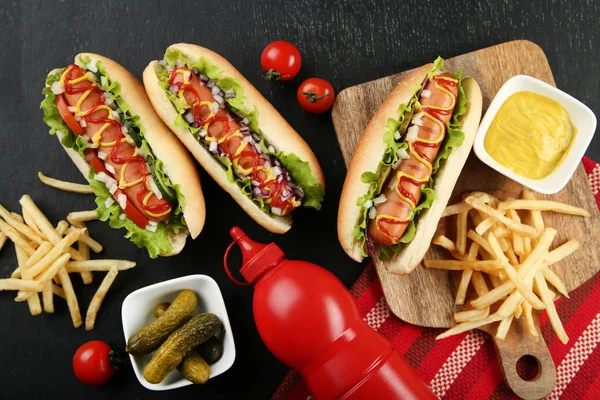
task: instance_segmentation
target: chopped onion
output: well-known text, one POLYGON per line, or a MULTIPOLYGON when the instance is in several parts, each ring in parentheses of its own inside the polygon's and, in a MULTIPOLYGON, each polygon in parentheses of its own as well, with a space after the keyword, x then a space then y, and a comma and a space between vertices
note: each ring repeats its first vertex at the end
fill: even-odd
POLYGON ((166 66, 166 61, 163 59, 162 59, 158 61, 158 64, 163 67, 166 66))
POLYGON ((214 102, 213 105, 212 109, 212 113, 215 114, 218 112, 219 108, 219 104, 218 102, 214 102))
POLYGON ((395 176, 392 180, 391 178, 389 185, 388 183, 388 188, 391 190, 395 190, 396 186, 398 181, 396 177, 395 176))
POLYGON ((98 157, 102 160, 106 160, 106 159, 108 156, 108 154, 103 152, 99 151, 97 155, 98 155, 98 157))
POLYGON ((411 125, 407 130, 406 139, 404 139, 408 142, 411 142, 417 139, 419 130, 419 127, 416 125, 411 125))
POLYGON ((155 232, 157 229, 157 225, 153 225, 149 223, 150 224, 146 225, 145 229, 151 232, 155 232))
POLYGON ((256 195, 254 196, 260 197, 262 192, 262 191, 259 187, 255 187, 253 191, 253 193, 256 195))
POLYGON ((176 85, 171 85, 169 88, 169 90, 171 93, 176 95, 177 94, 179 89, 178 88, 176 85))
POLYGON ((193 113, 188 111, 184 115, 185 120, 190 124, 191 124, 195 121, 193 113))
POLYGON ((147 180, 147 181, 149 184, 150 188, 155 195, 159 200, 162 199, 163 196, 152 176, 153 175, 148 175, 147 180))
POLYGON ((216 141, 211 141, 209 145, 209 151, 213 153, 217 153, 218 147, 218 145, 216 141))
POLYGON ((273 169, 273 172, 274 176, 278 176, 282 174, 282 170, 279 166, 275 166, 273 169))
POLYGON ((396 154, 398 155, 399 159, 403 160, 404 159, 408 159, 409 157, 409 155, 405 148, 401 148, 399 149, 398 149, 396 154))
POLYGON ((106 184, 110 178, 105 172, 101 171, 101 172, 95 175, 95 179, 106 184))
POLYGON ((368 215, 369 219, 373 219, 376 218, 377 214, 377 211, 375 207, 371 207, 369 210, 368 215))
POLYGON ((301 198, 304 197, 304 190, 299 186, 298 186, 294 188, 294 192, 297 196, 301 198))
POLYGON ((423 122, 420 116, 418 115, 416 115, 412 118, 411 123, 417 126, 423 126, 423 122))
POLYGON ((199 132, 198 131, 200 137, 203 138, 206 136, 206 131, 204 129, 200 129, 199 132))
POLYGON ((64 93, 64 88, 60 83, 58 80, 51 85, 51 91, 56 95, 58 95, 64 93))
POLYGON ((221 91, 219 87, 217 86, 213 86, 211 90, 211 93, 214 95, 220 94, 221 91))
POLYGON ((83 134, 85 135, 81 135, 83 136, 81 137, 87 141, 91 140, 90 139, 90 138, 87 134, 83 134))
POLYGON ((224 98, 233 98, 235 97, 235 93, 231 90, 228 90, 226 93, 225 91, 224 98))
POLYGON ((201 75, 200 73, 199 78, 204 81, 208 81, 210 79, 206 76, 208 75, 202 74, 201 75))
POLYGON ((440 70, 435 70, 433 73, 433 75, 437 76, 442 74, 443 72, 440 70))
POLYGON ((274 215, 281 216, 282 214, 282 209, 277 207, 273 207, 272 206, 271 211, 274 215))
POLYGON ((270 196, 271 193, 269 189, 262 189, 262 195, 265 196, 270 196))
POLYGON ((87 126, 87 124, 85 120, 83 119, 82 118, 79 122, 79 123, 82 128, 86 128, 87 126))
POLYGON ((426 89, 422 90, 421 95, 424 98, 430 99, 428 98, 430 98, 432 93, 431 92, 430 90, 424 90, 426 89))
POLYGON ((263 154, 263 150, 261 146, 257 144, 256 143, 255 148, 256 152, 259 154, 263 154))
POLYGON ((373 204, 376 206, 383 203, 388 200, 384 194, 381 194, 381 195, 373 199, 373 204))
POLYGON ((108 188, 110 193, 112 194, 110 195, 114 195, 114 194, 116 191, 118 187, 115 183, 114 185, 112 185, 108 188))
POLYGON ((287 189, 289 188, 284 188, 282 191, 282 197, 288 197, 292 194, 291 190, 287 189))
POLYGON ((185 73, 185 77, 188 81, 191 78, 192 74, 192 72, 190 71, 186 71, 185 73))
POLYGON ((105 168, 110 172, 113 174, 117 173, 116 172, 113 166, 109 164, 105 164, 105 168))
POLYGON ((75 107, 73 106, 68 106, 67 109, 69 112, 74 113, 75 111, 75 107))
POLYGON ((122 125, 121 130, 123 134, 127 134, 128 132, 127 127, 124 125, 122 125))
POLYGON ((263 168, 266 169, 270 169, 272 165, 271 161, 270 160, 266 160, 263 165, 263 168))
POLYGON ((124 221, 127 217, 125 213, 121 213, 119 216, 119 220, 124 221))
POLYGON ((224 101, 223 97, 220 95, 216 94, 215 96, 214 94, 214 98, 217 103, 219 103, 219 105, 222 105, 224 101))
POLYGON ((147 156, 145 152, 140 148, 138 148, 138 155, 144 158, 145 160, 147 157, 147 156))
POLYGON ((369 209, 373 206, 373 202, 372 200, 368 200, 364 202, 363 207, 367 209, 369 209))
POLYGON ((253 186, 260 186, 260 182, 255 180, 251 180, 252 187, 253 186))
POLYGON ((120 120, 120 116, 118 112, 113 110, 112 112, 111 112, 114 119, 119 120, 120 120))
POLYGON ((121 207, 124 211, 127 206, 127 197, 126 195, 121 193, 122 194, 118 194, 117 198, 117 202, 118 202, 120 207, 121 207))
POLYGON ((107 97, 107 93, 105 93, 104 102, 104 104, 109 106, 113 104, 113 103, 114 102, 109 94, 107 97))
POLYGON ((275 149, 273 145, 269 145, 267 149, 269 151, 267 152, 274 153, 275 153, 275 149))
POLYGON ((251 136, 247 135, 248 136, 244 136, 242 139, 242 141, 247 142, 252 142, 253 140, 251 136))
POLYGON ((198 75, 199 74, 199 70, 195 67, 192 68, 192 72, 194 75, 198 75))
POLYGON ((115 202, 113 198, 111 197, 107 197, 104 203, 105 208, 108 208, 112 206, 115 202))
POLYGON ((241 131, 239 132, 246 134, 244 133, 249 133, 250 131, 249 127, 245 126, 243 126, 239 129, 241 131))
POLYGON ((241 122, 241 124, 246 126, 250 123, 249 122, 248 118, 243 118, 241 122))
POLYGON ((97 64, 92 61, 91 61, 86 65, 86 69, 94 73, 98 72, 97 64))
POLYGON ((208 79, 207 82, 206 87, 211 88, 215 86, 215 84, 212 79, 208 79))
POLYGON ((108 85, 108 82, 106 77, 105 76, 101 76, 100 79, 101 83, 101 87, 102 85, 103 87, 108 85))
POLYGON ((79 122, 81 119, 82 118, 78 115, 74 115, 74 117, 75 121, 79 122))
POLYGON ((397 131, 399 130, 395 131, 394 135, 394 139, 397 141, 399 141, 401 139, 401 135, 399 131, 397 131))
POLYGON ((252 135, 253 139, 257 142, 260 142, 261 139, 259 135, 255 134, 252 135))

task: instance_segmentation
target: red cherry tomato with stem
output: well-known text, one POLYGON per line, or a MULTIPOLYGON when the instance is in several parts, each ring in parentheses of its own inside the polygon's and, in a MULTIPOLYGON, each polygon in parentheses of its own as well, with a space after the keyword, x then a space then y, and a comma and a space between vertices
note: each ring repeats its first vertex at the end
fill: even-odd
POLYGON ((278 40, 271 43, 264 48, 260 58, 261 66, 265 74, 265 79, 270 80, 278 80, 285 81, 291 79, 297 75, 301 67, 302 59, 300 52, 293 44, 282 40, 278 40))
POLYGON ((73 368, 75 375, 82 383, 90 385, 99 385, 108 381, 112 376, 119 361, 118 356, 107 343, 97 340, 84 343, 75 353, 73 359, 73 368))
POLYGON ((335 93, 331 84, 326 80, 318 78, 309 78, 300 85, 297 92, 297 100, 300 106, 306 111, 314 113, 322 113, 328 110, 333 104, 335 97, 335 93))

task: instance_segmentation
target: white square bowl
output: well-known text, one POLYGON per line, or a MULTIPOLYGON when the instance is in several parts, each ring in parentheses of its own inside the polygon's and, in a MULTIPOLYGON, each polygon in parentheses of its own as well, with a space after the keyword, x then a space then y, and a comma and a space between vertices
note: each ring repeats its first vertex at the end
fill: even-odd
POLYGON ((545 194, 553 194, 563 189, 575 171, 592 139, 595 131, 597 122, 594 113, 583 103, 562 91, 542 81, 526 75, 518 75, 507 80, 495 96, 480 124, 474 145, 475 154, 484 163, 504 175, 538 192, 545 194), (567 111, 573 124, 577 129, 577 135, 569 152, 560 165, 545 178, 537 180, 526 178, 503 166, 490 156, 484 147, 484 139, 489 127, 503 103, 513 94, 522 91, 530 91, 547 97, 560 103, 567 111))
MULTIPOLYGON (((171 303, 182 290, 187 289, 194 291, 198 297, 198 302, 196 313, 209 312, 213 313, 219 317, 224 325, 223 350, 223 355, 218 361, 210 366, 211 372, 209 379, 224 373, 232 366, 236 356, 234 340, 224 301, 220 290, 216 282, 211 277, 204 275, 191 275, 162 282, 139 289, 126 296, 122 306, 122 321, 124 334, 126 343, 131 335, 156 319, 153 314, 153 310, 156 305, 166 302, 171 303)), ((150 360, 153 354, 141 356, 135 356, 129 355, 136 376, 140 383, 148 389, 159 391, 173 389, 193 384, 184 378, 178 370, 173 371, 160 384, 152 384, 146 381, 143 375, 143 370, 150 360)))

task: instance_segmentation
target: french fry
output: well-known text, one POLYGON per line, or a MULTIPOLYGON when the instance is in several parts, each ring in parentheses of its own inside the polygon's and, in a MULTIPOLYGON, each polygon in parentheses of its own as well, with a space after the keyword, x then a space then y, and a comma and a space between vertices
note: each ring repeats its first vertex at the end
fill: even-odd
POLYGON ((432 244, 437 245, 451 252, 455 251, 456 249, 454 242, 447 237, 443 235, 440 235, 433 239, 432 244))
MULTIPOLYGON (((519 233, 512 232, 512 240, 513 242, 512 246, 515 254, 521 256, 525 254, 523 246, 523 238, 519 233)), ((521 223, 521 220, 518 214, 515 210, 508 210, 506 214, 509 218, 518 223, 521 223)))
MULTIPOLYGON (((38 247, 34 253, 34 254, 27 258, 26 259, 26 265, 29 267, 39 262, 47 253, 51 251, 54 247, 51 243, 47 242, 44 242, 38 247)), ((36 276, 34 275, 30 277, 32 279, 36 276)))
POLYGON ((51 282, 52 278, 65 266, 70 257, 70 253, 64 253, 55 260, 48 269, 47 269, 34 279, 43 284, 47 282, 51 282))
POLYGON ((45 184, 52 187, 56 188, 60 190, 84 194, 92 194, 94 193, 90 185, 73 183, 60 180, 54 178, 48 177, 41 172, 38 172, 38 176, 40 180, 45 184))
POLYGON ((67 217, 67 221, 73 225, 75 225, 74 221, 75 222, 85 222, 94 220, 98 220, 98 216, 95 210, 91 210, 89 211, 83 211, 73 212, 69 213, 67 217))
POLYGON ((43 288, 41 286, 38 282, 30 280, 16 279, 9 278, 5 279, 0 279, 0 291, 11 290, 19 290, 35 292, 41 292, 43 288))
POLYGON ((80 310, 77 298, 73 289, 71 281, 67 272, 65 268, 61 268, 58 273, 63 289, 65 293, 67 303, 70 313, 73 324, 75 328, 77 328, 82 325, 82 319, 80 310))
POLYGON ((485 318, 478 321, 474 321, 464 322, 457 325, 449 329, 436 337, 436 341, 445 338, 468 331, 491 323, 499 321, 503 318, 495 314, 492 314, 485 318))
POLYGON ((549 252, 545 257, 545 261, 549 266, 560 261, 565 258, 571 254, 580 247, 580 242, 576 239, 571 239, 560 246, 549 252))
POLYGON ((564 297, 569 298, 568 290, 567 290, 566 286, 562 280, 552 270, 548 268, 542 269, 542 273, 545 279, 556 288, 556 290, 564 296, 564 297))
POLYGON ((6 223, 12 227, 26 238, 38 244, 39 245, 45 241, 42 236, 37 234, 34 230, 24 223, 22 222, 21 217, 17 218, 13 215, 5 208, 0 204, 0 217, 2 217, 6 223))
POLYGON ((464 255, 466 254, 467 225, 468 219, 468 211, 465 211, 457 215, 457 226, 456 243, 456 247, 459 254, 464 255))
POLYGON ((490 232, 489 234, 488 232, 487 240, 489 244, 489 246, 491 250, 491 254, 495 256, 498 259, 505 262, 506 264, 510 260, 505 256, 503 251, 497 239, 494 234, 490 232))
POLYGON ((10 240, 14 242, 16 246, 20 247, 29 257, 35 252, 35 249, 30 242, 29 242, 17 231, 11 226, 2 219, 0 217, 0 229, 10 240))
POLYGON ((469 210, 469 218, 470 218, 473 225, 473 226, 477 227, 478 226, 483 222, 484 218, 482 218, 480 214, 477 210, 473 209, 469 210))
MULTIPOLYGON (((499 239, 504 239, 512 237, 513 232, 506 228, 502 226, 497 226, 493 231, 494 235, 499 239)), ((502 247, 505 252, 504 247, 504 246, 508 246, 508 242, 502 247)))
MULTIPOLYGON (((58 245, 62 238, 56 231, 54 227, 29 196, 25 195, 19 200, 24 212, 28 212, 31 216, 33 220, 46 239, 55 245, 58 245)), ((80 260, 83 258, 77 250, 71 248, 69 251, 73 260, 80 260)))
POLYGON ((503 318, 500 323, 498 327, 496 335, 496 339, 503 340, 505 339, 511 324, 513 320, 513 315, 510 315, 510 316, 503 318))
POLYGON ((542 211, 551 211, 566 214, 585 217, 590 217, 590 213, 586 210, 582 208, 555 201, 543 200, 534 200, 523 199, 517 200, 503 202, 498 205, 498 211, 505 211, 510 209, 517 210, 542 211))
POLYGON ((547 314, 553 328, 557 336, 563 344, 566 344, 569 340, 568 336, 565 331, 561 321, 556 310, 555 306, 548 287, 542 273, 538 272, 535 277, 535 285, 538 292, 546 305, 547 314))
POLYGON ((482 202, 478 199, 471 196, 467 198, 466 197, 465 202, 470 205, 474 208, 480 211, 502 223, 510 230, 521 234, 528 237, 534 238, 538 237, 538 232, 531 226, 520 223, 513 221, 505 216, 499 211, 482 202))
MULTIPOLYGON (((36 292, 26 292, 30 295, 27 300, 29 310, 31 315, 33 316, 41 314, 42 310, 38 293, 36 292)), ((20 267, 23 268, 23 272, 26 276, 25 278, 29 279, 30 277, 27 273, 27 271, 24 266, 27 259, 27 256, 25 252, 17 246, 15 248, 16 253, 17 261, 20 267)))
POLYGON ((60 287, 54 284, 52 284, 52 292, 53 294, 66 300, 66 295, 63 289, 60 287))
POLYGON ((29 213, 24 210, 22 210, 23 218, 25 223, 39 235, 43 237, 45 237, 44 236, 39 229, 35 223, 33 219, 29 213))
POLYGON ((28 261, 26 264, 28 268, 34 276, 36 276, 43 272, 48 267, 62 254, 69 251, 71 245, 79 238, 82 231, 78 230, 72 232, 68 234, 63 238, 38 262, 32 265, 28 261))
POLYGON ((0 250, 2 249, 7 239, 7 237, 4 233, 0 231, 0 250))
POLYGON ((43 306, 44 312, 49 313, 54 313, 54 304, 53 299, 52 280, 45 282, 44 287, 42 293, 43 306))
POLYGON ((475 271, 472 276, 472 280, 473 286, 477 295, 481 297, 482 296, 486 295, 489 291, 489 290, 486 283, 484 278, 481 272, 475 271))
POLYGON ((442 269, 460 271, 460 270, 471 269, 477 271, 483 271, 492 274, 497 273, 504 268, 501 260, 470 261, 456 260, 425 260, 424 263, 425 267, 435 269, 442 269))
POLYGON ((496 221, 493 217, 488 217, 481 222, 481 223, 476 226, 475 231, 478 234, 482 236, 494 225, 496 221))
MULTIPOLYGON (((95 240, 89 236, 90 235, 86 232, 87 233, 82 234, 78 240, 80 243, 84 243, 86 245, 93 251, 96 253, 100 253, 103 249, 103 246, 95 240)), ((67 232, 71 232, 78 228, 75 228, 71 227, 67 229, 67 232)))
POLYGON ((513 266, 519 264, 519 261, 513 249, 513 247, 509 246, 505 252, 505 256, 506 255, 509 261, 513 266))
POLYGON ((441 218, 462 213, 463 212, 470 210, 472 207, 464 202, 460 202, 446 207, 443 213, 441 218))
POLYGON ((478 245, 488 253, 493 254, 492 248, 490 246, 487 240, 472 230, 468 230, 467 237, 478 244, 478 245))
POLYGON ((136 264, 135 262, 123 260, 114 259, 101 259, 99 260, 71 261, 66 264, 66 269, 68 273, 91 271, 108 271, 114 266, 117 270, 121 271, 133 268, 136 264))
POLYGON ((112 267, 106 275, 91 301, 86 314, 85 329, 87 331, 92 330, 94 327, 97 314, 104 299, 108 291, 115 279, 118 273, 118 268, 112 267))
POLYGON ((58 222, 56 227, 55 230, 60 237, 64 236, 64 235, 69 227, 69 225, 67 221, 62 220, 58 222))
POLYGON ((462 311, 454 313, 454 320, 457 324, 462 322, 477 321, 488 317, 489 313, 489 308, 482 310, 472 310, 462 311))
POLYGON ((521 317, 523 309, 521 305, 522 303, 523 305, 524 301, 521 301, 521 302, 516 309, 514 313, 514 318, 518 320, 521 317))
POLYGON ((526 302, 522 302, 521 307, 523 311, 523 313, 525 317, 526 325, 531 335, 535 337, 539 337, 539 334, 537 330, 533 319, 532 312, 532 308, 530 304, 526 302))
POLYGON ((513 266, 508 263, 504 263, 506 273, 509 278, 526 301, 528 301, 534 309, 541 310, 545 308, 544 304, 533 292, 525 283, 513 266))
MULTIPOLYGON (((455 304, 460 305, 464 305, 466 295, 468 288, 473 272, 473 270, 467 269, 468 270, 463 270, 460 283, 456 293, 455 304)), ((476 243, 472 243, 469 249, 469 252, 466 259, 468 261, 475 261, 479 250, 479 245, 476 243)))

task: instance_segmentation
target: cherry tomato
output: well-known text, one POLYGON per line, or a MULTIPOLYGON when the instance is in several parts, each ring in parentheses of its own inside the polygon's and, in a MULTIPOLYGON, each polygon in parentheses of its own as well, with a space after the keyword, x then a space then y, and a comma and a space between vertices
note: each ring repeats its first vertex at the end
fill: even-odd
POLYGON ((73 369, 76 377, 83 383, 90 385, 99 385, 109 381, 115 370, 115 363, 119 360, 116 354, 107 343, 98 340, 84 343, 75 353, 73 359, 73 369))
POLYGON ((297 75, 301 67, 302 59, 300 52, 293 44, 282 40, 278 40, 273 42, 266 46, 261 55, 260 61, 263 70, 266 74, 264 79, 271 80, 271 79, 285 81, 291 79, 297 75))
POLYGON ((331 84, 326 80, 318 78, 309 78, 300 85, 297 92, 297 101, 304 110, 314 113, 321 113, 327 111, 333 104, 335 97, 335 93, 331 84))
POLYGON ((56 96, 56 103, 59 113, 68 126, 75 134, 80 135, 84 135, 85 133, 84 129, 81 126, 74 118, 73 114, 68 110, 68 105, 63 95, 61 94, 56 96))

